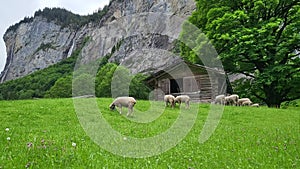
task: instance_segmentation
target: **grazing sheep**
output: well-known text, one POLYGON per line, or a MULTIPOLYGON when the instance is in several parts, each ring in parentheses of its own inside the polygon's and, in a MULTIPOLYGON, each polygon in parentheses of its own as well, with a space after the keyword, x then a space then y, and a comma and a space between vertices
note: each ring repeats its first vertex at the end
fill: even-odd
POLYGON ((226 96, 225 99, 225 104, 228 105, 237 105, 237 104, 239 97, 237 94, 233 94, 233 95, 226 96))
POLYGON ((170 102, 171 107, 174 108, 175 104, 175 97, 172 95, 165 95, 164 98, 165 106, 167 107, 170 102))
POLYGON ((220 95, 216 96, 215 100, 215 104, 219 104, 224 105, 225 103, 225 95, 220 95))
POLYGON ((239 106, 240 106, 244 103, 242 102, 249 101, 251 100, 248 98, 240 98, 242 99, 238 99, 237 104, 239 106))
POLYGON ((136 100, 132 97, 118 97, 109 105, 111 106, 109 106, 111 110, 114 110, 116 106, 120 108, 120 114, 122 114, 122 107, 128 107, 128 111, 127 116, 131 115, 133 111, 133 108, 136 103, 136 100))
POLYGON ((242 104, 242 106, 251 106, 253 104, 249 99, 248 101, 244 101, 242 104))
POLYGON ((250 105, 253 107, 259 107, 259 104, 257 103, 250 105))
POLYGON ((175 99, 175 104, 178 103, 179 103, 179 107, 181 104, 181 102, 185 102, 186 109, 189 109, 190 105, 190 97, 187 95, 179 95, 181 96, 177 96, 175 99))

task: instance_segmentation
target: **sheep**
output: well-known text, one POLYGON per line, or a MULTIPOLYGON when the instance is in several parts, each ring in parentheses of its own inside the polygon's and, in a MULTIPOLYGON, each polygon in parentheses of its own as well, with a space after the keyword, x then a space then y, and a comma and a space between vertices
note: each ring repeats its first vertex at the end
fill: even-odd
POLYGON ((253 103, 249 100, 247 101, 242 102, 242 106, 251 106, 253 103))
POLYGON ((237 104, 239 97, 237 94, 233 94, 233 95, 226 96, 225 99, 225 104, 228 105, 237 105, 237 104))
POLYGON ((167 107, 170 102, 171 107, 174 108, 175 104, 175 97, 172 95, 165 95, 164 98, 165 106, 167 107))
POLYGON ((219 104, 218 103, 222 105, 226 104, 225 103, 225 95, 221 94, 223 95, 220 95, 216 96, 215 100, 215 104, 219 104))
POLYGON ((133 107, 135 106, 136 102, 136 100, 132 97, 118 97, 109 105, 111 106, 109 106, 111 110, 114 110, 116 106, 120 108, 120 114, 122 114, 122 107, 128 107, 128 111, 127 116, 131 115, 133 111, 133 107))
POLYGON ((237 104, 239 106, 240 106, 244 103, 242 102, 249 101, 251 100, 248 98, 240 98, 242 99, 238 99, 237 104))
POLYGON ((181 103, 181 102, 185 102, 186 109, 189 109, 190 105, 190 97, 187 95, 179 95, 181 96, 177 96, 175 99, 175 105, 178 101, 180 107, 181 103))
POLYGON ((257 103, 250 105, 253 107, 259 107, 259 104, 257 103))

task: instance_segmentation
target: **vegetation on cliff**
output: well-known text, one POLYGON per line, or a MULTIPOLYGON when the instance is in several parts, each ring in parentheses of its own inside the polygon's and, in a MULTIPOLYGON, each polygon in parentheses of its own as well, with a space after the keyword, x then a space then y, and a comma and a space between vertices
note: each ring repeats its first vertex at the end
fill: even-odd
POLYGON ((92 22, 96 22, 98 21, 108 12, 109 6, 104 6, 104 8, 100 9, 92 14, 88 15, 84 15, 84 16, 72 13, 72 12, 62 8, 49 8, 47 7, 42 10, 40 10, 36 11, 33 17, 25 17, 24 19, 17 23, 9 27, 6 32, 13 31, 15 31, 20 25, 25 23, 29 23, 33 21, 35 17, 42 17, 48 20, 46 21, 49 22, 54 22, 59 25, 63 27, 70 27, 76 29, 77 29, 88 23, 92 22))

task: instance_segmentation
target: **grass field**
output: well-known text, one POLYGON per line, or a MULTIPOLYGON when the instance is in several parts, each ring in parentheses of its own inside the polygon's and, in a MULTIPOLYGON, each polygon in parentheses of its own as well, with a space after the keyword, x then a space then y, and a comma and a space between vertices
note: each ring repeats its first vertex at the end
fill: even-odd
MULTIPOLYGON (((204 124, 210 108, 209 104, 192 104, 190 110, 185 110, 181 113, 197 113, 197 120, 187 135, 179 144, 164 153, 150 157, 140 158, 131 158, 115 155, 97 145, 84 131, 77 117, 72 99, 40 99, 42 100, 0 101, 0 168, 126 168, 187 168, 294 168, 300 168, 300 108, 274 109, 263 107, 258 108, 250 107, 226 107, 220 122, 212 136, 203 144, 199 144, 199 136, 204 124)), ((124 115, 120 116, 116 111, 112 112, 107 108, 112 99, 97 99, 98 104, 104 118, 108 121, 112 128, 125 135, 140 138, 155 136, 169 129, 179 116, 179 108, 167 108, 156 118, 147 117, 149 123, 134 122, 135 116, 128 120, 124 115)), ((150 105, 148 101, 138 101, 135 110, 146 111, 150 105)), ((163 103, 158 103, 163 107, 163 103)), ((96 121, 98 119, 90 119, 96 121)))

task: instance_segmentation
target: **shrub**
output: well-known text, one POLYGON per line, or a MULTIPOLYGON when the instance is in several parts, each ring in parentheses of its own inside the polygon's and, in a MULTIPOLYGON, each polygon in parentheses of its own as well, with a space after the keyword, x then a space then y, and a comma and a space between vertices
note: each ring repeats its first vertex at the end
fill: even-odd
POLYGON ((84 73, 76 77, 74 77, 72 85, 73 92, 73 96, 93 95, 94 95, 95 86, 94 81, 95 83, 94 77, 92 77, 92 75, 84 73))
POLYGON ((111 97, 111 83, 114 72, 116 70, 117 66, 117 65, 113 63, 109 63, 105 65, 98 71, 98 72, 96 76, 96 86, 95 88, 96 92, 96 96, 99 97, 111 97))
POLYGON ((46 92, 45 97, 50 98, 67 98, 72 96, 72 76, 68 75, 70 76, 63 77, 58 79, 55 83, 50 89, 50 90, 46 92))

